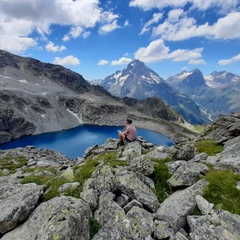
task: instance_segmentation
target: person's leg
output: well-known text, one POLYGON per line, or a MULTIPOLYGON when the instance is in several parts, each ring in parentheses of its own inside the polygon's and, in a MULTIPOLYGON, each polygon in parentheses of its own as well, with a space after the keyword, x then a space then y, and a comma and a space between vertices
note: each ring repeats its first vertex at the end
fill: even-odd
POLYGON ((124 144, 123 141, 125 137, 125 135, 121 132, 119 132, 118 136, 120 141, 119 144, 121 146, 125 145, 124 144))

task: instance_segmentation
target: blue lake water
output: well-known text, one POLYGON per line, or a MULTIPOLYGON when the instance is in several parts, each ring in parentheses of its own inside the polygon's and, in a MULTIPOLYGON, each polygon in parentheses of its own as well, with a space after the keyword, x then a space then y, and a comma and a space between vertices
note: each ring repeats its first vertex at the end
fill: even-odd
MULTIPOLYGON (((0 145, 1 150, 20 147, 33 146, 40 148, 45 148, 63 153, 69 158, 73 159, 76 157, 83 157, 85 151, 88 147, 96 144, 101 145, 105 142, 107 138, 118 138, 117 130, 122 130, 124 127, 103 126, 89 125, 84 125, 71 129, 57 132, 47 133, 42 134, 23 137, 4 144, 0 145)), ((137 135, 142 137, 146 140, 154 144, 160 145, 169 146, 173 145, 173 141, 165 136, 159 133, 151 131, 145 129, 137 128, 137 135)))

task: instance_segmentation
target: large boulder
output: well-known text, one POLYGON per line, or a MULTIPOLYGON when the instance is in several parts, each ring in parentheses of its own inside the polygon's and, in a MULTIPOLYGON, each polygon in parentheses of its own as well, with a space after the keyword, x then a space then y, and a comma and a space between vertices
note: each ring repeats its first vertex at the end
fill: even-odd
POLYGON ((114 183, 117 189, 121 191, 124 194, 128 196, 132 199, 135 199, 148 208, 153 212, 154 212, 158 209, 159 205, 159 204, 158 200, 156 196, 147 185, 140 180, 135 173, 128 172, 123 172, 123 174, 120 173, 115 176, 114 183))
POLYGON ((10 232, 4 235, 1 240, 23 239, 26 240, 41 239, 76 240, 86 240, 90 239, 89 232, 89 222, 91 215, 91 211, 88 204, 83 201, 79 199, 75 199, 71 197, 61 196, 52 199, 39 205, 26 222, 16 228, 10 232))
POLYGON ((171 195, 163 202, 158 210, 156 215, 157 219, 167 222, 168 222, 171 227, 176 231, 177 231, 181 228, 185 227, 187 222, 187 216, 193 213, 193 211, 196 205, 196 196, 202 194, 204 187, 208 184, 206 180, 201 180, 199 181, 193 185, 183 190, 175 192, 171 195))
POLYGON ((0 235, 5 233, 11 230, 27 219, 31 214, 38 204, 39 201, 43 194, 44 187, 36 185, 35 183, 22 185, 23 184, 1 183, 0 184, 0 235))

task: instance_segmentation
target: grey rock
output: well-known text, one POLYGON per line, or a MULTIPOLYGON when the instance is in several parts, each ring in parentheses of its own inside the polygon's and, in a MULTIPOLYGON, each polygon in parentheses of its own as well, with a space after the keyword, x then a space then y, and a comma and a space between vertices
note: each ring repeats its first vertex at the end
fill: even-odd
POLYGON ((125 213, 123 209, 114 201, 115 196, 113 193, 107 192, 102 192, 102 193, 99 197, 99 202, 98 207, 94 213, 94 219, 102 225, 102 226, 108 222, 111 222, 118 214, 123 215, 125 215, 125 213))
POLYGON ((175 161, 167 162, 165 163, 168 168, 168 169, 170 173, 174 173, 176 170, 178 168, 183 165, 187 165, 187 162, 183 160, 179 160, 175 161))
POLYGON ((193 144, 187 144, 182 146, 180 147, 182 148, 177 149, 177 150, 173 156, 173 160, 183 160, 188 161, 194 158, 195 154, 195 148, 193 144))
POLYGON ((129 197, 127 195, 123 194, 119 195, 121 196, 117 196, 115 201, 119 204, 120 207, 124 207, 129 201, 129 197))
POLYGON ((218 215, 222 226, 224 227, 231 233, 230 236, 235 240, 239 239, 240 227, 240 215, 230 213, 230 212, 222 210, 219 210, 219 211, 218 215))
POLYGON ((80 197, 86 202, 89 204, 91 209, 94 210, 97 208, 98 204, 98 195, 97 191, 92 189, 87 189, 89 190, 86 190, 80 193, 80 197))
POLYGON ((83 187, 83 191, 90 189, 92 189, 96 190, 100 193, 104 191, 112 191, 114 188, 114 181, 113 183, 114 176, 112 172, 111 167, 104 165, 104 166, 95 170, 91 177, 85 181, 83 187))
POLYGON ((134 207, 143 208, 143 205, 136 200, 135 199, 133 200, 127 204, 125 205, 123 209, 126 211, 124 212, 128 212, 134 207))
POLYGON ((197 195, 196 198, 197 205, 202 214, 205 214, 206 215, 210 213, 210 212, 213 208, 214 204, 210 203, 204 198, 200 195, 197 195))
MULTIPOLYGON (((124 239, 129 240, 137 240, 141 239, 148 240, 153 240, 150 234, 149 235, 150 229, 145 227, 140 224, 139 219, 136 220, 135 214, 134 214, 130 217, 128 217, 124 214, 118 211, 116 211, 114 216, 103 226, 93 238, 93 240, 107 240, 105 239, 112 240, 120 240, 124 239)), ((142 219, 143 223, 147 225, 144 226, 151 226, 151 218, 146 218, 148 219, 142 219), (148 222, 150 219, 150 225, 148 222)), ((133 212, 137 215, 136 211, 133 212)), ((137 213, 140 214, 142 217, 142 213, 137 213)), ((147 211, 145 213, 148 215, 147 211)))
POLYGON ((74 182, 70 183, 66 183, 59 187, 58 191, 61 193, 64 193, 68 191, 73 191, 77 189, 80 185, 80 183, 78 182, 74 182))
POLYGON ((39 200, 43 196, 43 192, 44 186, 39 186, 35 184, 26 184, 26 185, 7 183, 0 183, 0 210, 1 214, 0 215, 0 234, 3 234, 11 230, 27 219, 33 211, 38 204, 39 200))
POLYGON ((181 232, 177 232, 173 238, 171 239, 174 240, 188 240, 188 238, 184 236, 181 232))
POLYGON ((189 166, 185 165, 186 166, 182 165, 176 170, 172 176, 168 181, 168 184, 173 187, 187 186, 191 186, 192 185, 196 182, 197 182, 198 178, 200 177, 200 173, 198 171, 192 170, 189 166))
POLYGON ((122 158, 126 159, 127 162, 130 162, 133 158, 141 155, 142 153, 142 148, 138 141, 134 141, 134 142, 127 143, 127 144, 124 148, 124 150, 121 155, 122 158))
POLYGON ((201 180, 199 181, 193 185, 183 190, 179 191, 176 192, 171 195, 163 202, 158 210, 156 215, 157 219, 168 222, 171 227, 176 231, 185 226, 186 226, 187 220, 187 216, 193 213, 193 211, 196 205, 196 201, 195 199, 197 195, 201 195, 203 191, 203 188, 208 184, 206 180, 201 180))
POLYGON ((139 172, 147 176, 149 176, 153 173, 154 169, 154 165, 152 161, 145 155, 141 155, 141 156, 136 157, 131 160, 130 161, 130 168, 132 171, 139 172))
POLYGON ((29 240, 38 239, 53 239, 70 240, 68 239, 77 240, 81 239, 86 240, 90 239, 89 232, 89 221, 91 216, 91 212, 88 204, 81 200, 70 197, 61 196, 52 199, 39 205, 32 214, 27 221, 10 232, 5 234, 2 238, 2 240, 19 239, 29 240))
POLYGON ((168 223, 163 221, 157 220, 155 220, 154 223, 155 223, 154 238, 155 239, 168 239, 169 237, 171 240, 174 235, 174 230, 170 227, 168 223))
POLYGON ((149 189, 147 185, 142 182, 136 175, 136 174, 133 173, 131 174, 116 175, 114 181, 116 188, 126 195, 128 195, 131 199, 135 199, 144 205, 145 205, 154 212, 158 209, 159 205, 158 199, 157 198, 155 194, 149 189))
POLYGON ((204 161, 207 159, 208 155, 208 154, 204 152, 196 155, 195 155, 193 159, 189 161, 199 162, 204 161))
POLYGON ((130 220, 133 219, 139 224, 146 234, 146 237, 151 236, 153 231, 154 231, 154 223, 152 214, 145 210, 145 209, 135 206, 129 211, 128 211, 126 215, 130 220))

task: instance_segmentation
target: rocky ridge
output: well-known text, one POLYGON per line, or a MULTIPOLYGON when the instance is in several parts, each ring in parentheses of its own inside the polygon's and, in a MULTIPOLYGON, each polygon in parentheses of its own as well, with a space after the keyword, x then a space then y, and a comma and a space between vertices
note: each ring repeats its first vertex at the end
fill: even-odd
MULTIPOLYGON (((215 121, 207 126, 201 135, 190 141, 181 142, 171 147, 156 146, 139 137, 135 142, 127 143, 122 147, 117 147, 118 140, 109 138, 102 146, 93 146, 86 149, 84 158, 77 158, 72 161, 62 154, 45 149, 39 149, 32 147, 20 148, 0 151, 0 212, 0 236, 2 240, 22 239, 26 240, 39 239, 90 239, 99 240, 104 239, 113 240, 124 239, 139 240, 164 239, 185 240, 189 239, 198 240, 220 239, 225 240, 238 240, 240 231, 240 215, 234 214, 228 211, 219 209, 202 197, 205 189, 209 184, 204 175, 210 171, 209 164, 218 169, 230 169, 236 174, 240 174, 240 150, 239 146, 240 120, 240 113, 236 113, 226 116, 221 116, 215 121), (156 171, 154 167, 162 163, 165 165, 170 173, 166 183, 175 191, 171 193, 163 192, 164 200, 160 201, 156 194, 156 187, 158 183, 153 181, 153 175, 156 171), (214 156, 209 156, 206 152, 196 153, 194 142, 207 138, 215 139, 215 141, 224 145, 223 151, 214 156), (38 185, 34 183, 21 184, 23 180, 33 176, 37 179, 52 176, 53 180, 65 179, 64 183, 57 188, 58 195, 48 200, 44 197, 52 190, 47 183, 38 185), (76 176, 86 165, 91 163, 95 170, 86 177, 84 182, 75 181, 76 176), (66 196, 69 190, 77 189, 80 185, 81 189, 77 197, 66 196), (98 223, 99 226, 93 237, 91 222, 98 223), (4 160, 8 156, 8 163, 16 167, 14 173, 8 165, 4 165, 4 160), (20 157, 25 158, 25 163, 19 167, 20 157), (109 161, 110 154, 115 159, 116 163, 109 161), (201 214, 196 215, 194 211, 197 206, 201 214), (171 161, 164 161, 164 159, 171 159, 171 161), (54 167, 55 171, 51 171, 54 167)), ((234 187, 239 189, 240 182, 234 187)), ((160 172, 161 176, 165 172, 160 172)))

